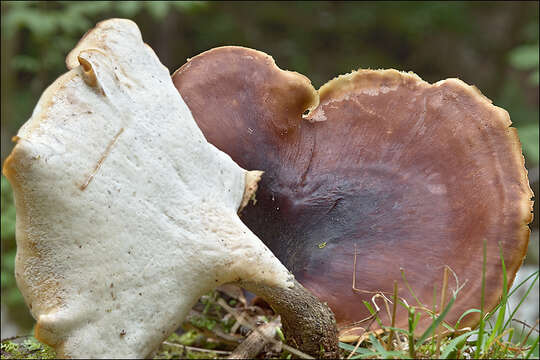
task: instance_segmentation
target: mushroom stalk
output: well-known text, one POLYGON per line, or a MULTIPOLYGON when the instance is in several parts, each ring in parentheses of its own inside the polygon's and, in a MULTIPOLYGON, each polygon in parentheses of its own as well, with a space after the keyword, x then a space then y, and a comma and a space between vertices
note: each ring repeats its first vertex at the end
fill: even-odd
POLYGON ((298 281, 294 280, 294 287, 284 288, 269 286, 259 283, 244 281, 239 284, 245 288, 260 296, 280 315, 287 343, 311 355, 321 358, 338 358, 337 328, 334 315, 326 303, 322 303, 319 299, 301 285, 298 281))

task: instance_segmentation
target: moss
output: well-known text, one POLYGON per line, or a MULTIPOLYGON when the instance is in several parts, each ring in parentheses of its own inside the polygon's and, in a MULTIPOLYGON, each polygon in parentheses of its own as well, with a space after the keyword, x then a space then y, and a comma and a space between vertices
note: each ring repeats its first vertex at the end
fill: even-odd
POLYGON ((190 330, 181 335, 174 333, 169 337, 165 343, 162 343, 157 351, 153 356, 154 359, 171 359, 184 358, 188 359, 211 358, 218 358, 217 354, 210 352, 199 352, 183 347, 182 345, 190 346, 195 342, 200 335, 197 331, 190 330))
POLYGON ((200 328, 204 328, 210 330, 212 330, 216 325, 216 321, 203 316, 194 316, 190 321, 193 325, 200 328))
POLYGON ((56 359, 56 354, 52 348, 40 342, 32 336, 25 336, 1 341, 1 359, 56 359))
POLYGON ((168 341, 172 343, 176 343, 190 346, 194 344, 197 340, 198 339, 200 334, 196 331, 195 330, 191 330, 186 332, 181 335, 174 333, 168 338, 168 341))
POLYGON ((175 347, 164 344, 162 344, 156 353, 153 357, 153 359, 179 359, 177 358, 186 359, 213 359, 218 358, 217 354, 209 352, 198 352, 187 349, 180 347, 175 347))

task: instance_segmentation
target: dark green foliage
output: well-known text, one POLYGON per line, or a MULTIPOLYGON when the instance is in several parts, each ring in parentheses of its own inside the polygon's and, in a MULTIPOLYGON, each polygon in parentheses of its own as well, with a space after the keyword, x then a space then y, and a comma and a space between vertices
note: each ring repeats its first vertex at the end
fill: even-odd
POLYGON ((24 308, 24 299, 16 286, 14 274, 16 246, 15 245, 15 209, 12 190, 9 183, 3 175, 1 178, 1 237, 2 241, 1 264, 1 290, 2 288, 1 299, 3 304, 9 307, 15 307, 24 308))
POLYGON ((15 237, 15 208, 13 200, 13 195, 11 187, 9 183, 3 175, 1 178, 1 206, 2 210, 1 223, 1 237, 6 239, 15 237))
MULTIPOLYGON (((3 98, 2 131, 9 130, 11 134, 26 120, 43 89, 65 70, 64 57, 84 33, 98 21, 113 17, 126 17, 138 22, 145 39, 154 49, 171 72, 183 64, 185 59, 213 47, 224 45, 242 45, 265 51, 272 55, 281 67, 305 73, 317 87, 336 75, 360 68, 381 68, 392 67, 402 70, 412 70, 428 81, 433 82, 448 77, 458 77, 475 85, 497 104, 507 108, 522 137, 528 161, 534 166, 538 161, 538 131, 538 101, 538 3, 412 2, 287 2, 237 3, 233 2, 131 1, 29 2, 4 1, 2 5, 2 27, 3 51, 2 86, 7 92, 3 98), (508 93, 523 103, 508 101, 508 93)), ((4 147, 1 159, 7 155, 4 147)))
MULTIPOLYGON (((272 55, 281 67, 306 74, 317 87, 336 75, 360 68, 381 68, 392 67, 402 70, 412 70, 430 82, 449 77, 458 77, 475 85, 497 104, 507 108, 523 140, 526 156, 531 166, 538 163, 538 58, 538 3, 408 2, 288 2, 239 3, 163 1, 115 2, 4 1, 2 5, 2 78, 3 96, 2 131, 8 130, 11 135, 27 119, 43 89, 65 70, 64 57, 86 31, 100 20, 113 17, 128 17, 139 23, 145 39, 154 49, 171 72, 183 64, 187 58, 213 47, 224 45, 242 45, 265 51, 272 55)), ((3 145, 2 160, 7 154, 9 145, 3 145)))

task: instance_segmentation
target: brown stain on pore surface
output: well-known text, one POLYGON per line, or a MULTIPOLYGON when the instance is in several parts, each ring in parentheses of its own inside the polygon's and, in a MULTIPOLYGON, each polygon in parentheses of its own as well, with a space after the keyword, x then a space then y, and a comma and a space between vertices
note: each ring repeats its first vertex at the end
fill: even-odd
POLYGON ((112 149, 112 148, 124 130, 124 128, 121 128, 111 140, 107 146, 103 153, 88 177, 87 178, 79 188, 83 192, 88 186, 94 178, 103 163, 110 153, 112 149))
MULTIPOLYGON (((452 323, 468 308, 479 307, 483 238, 488 241, 486 310, 497 304, 502 288, 498 243, 502 244, 510 281, 514 277, 527 249, 532 194, 527 182, 520 147, 505 112, 493 106, 475 90, 455 79, 431 85, 412 75, 394 71, 361 71, 334 79, 322 88, 320 104, 307 116, 307 120, 325 120, 311 123, 302 119, 303 111, 319 103, 310 84, 302 75, 279 70, 266 54, 245 48, 226 47, 211 50, 193 58, 173 75, 173 80, 208 140, 229 155, 244 168, 265 170, 257 195, 257 204, 243 210, 242 219, 295 275, 301 283, 330 305, 340 326, 369 316, 361 300, 370 300, 372 295, 355 293, 351 290, 354 246, 358 248, 356 287, 369 292, 381 291, 391 293, 394 279, 399 281, 399 295, 416 304, 401 281, 400 268, 404 270, 410 284, 424 304, 431 305, 434 285, 440 293, 444 265, 450 265, 462 283, 467 281, 447 319, 452 323)), ((398 311, 398 326, 406 326, 406 315, 398 311)), ((478 319, 471 316, 462 325, 473 325, 478 319)), ((421 331, 429 324, 427 320, 417 328, 421 331)))

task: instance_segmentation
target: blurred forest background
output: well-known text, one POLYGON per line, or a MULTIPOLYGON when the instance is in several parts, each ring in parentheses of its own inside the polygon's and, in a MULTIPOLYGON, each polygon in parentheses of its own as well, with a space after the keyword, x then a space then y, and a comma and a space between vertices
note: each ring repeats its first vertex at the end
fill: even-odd
MULTIPOLYGON (((272 55, 282 69, 297 71, 309 77, 316 89, 335 76, 360 68, 391 68, 414 72, 427 81, 433 82, 454 76, 476 86, 497 105, 506 109, 519 132, 533 191, 538 195, 539 133, 539 2, 260 2, 181 2, 141 1, 137 2, 83 1, 76 2, 38 1, 19 2, 1 1, 1 155, 2 163, 13 147, 11 138, 29 117, 43 90, 65 71, 64 58, 85 32, 101 20, 114 17, 130 18, 139 25, 144 38, 172 73, 189 58, 211 48, 224 45, 239 45, 258 49, 272 55)), ((1 270, 2 338, 29 332, 33 323, 14 281, 15 229, 15 211, 8 182, 2 175, 2 208, 1 227, 2 265, 1 270)), ((527 263, 538 269, 538 207, 535 203, 535 219, 527 263)))

